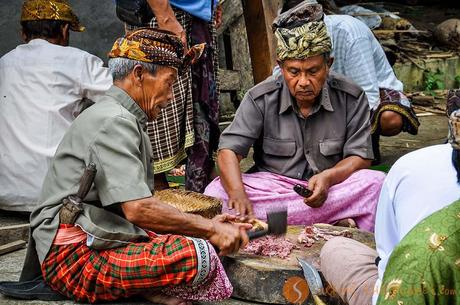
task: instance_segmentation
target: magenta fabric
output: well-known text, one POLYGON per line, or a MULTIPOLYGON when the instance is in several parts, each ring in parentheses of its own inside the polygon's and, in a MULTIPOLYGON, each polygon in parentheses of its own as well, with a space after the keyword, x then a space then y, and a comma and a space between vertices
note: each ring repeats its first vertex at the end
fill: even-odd
MULTIPOLYGON (((348 218, 354 219, 360 229, 373 232, 374 228, 376 208, 379 195, 385 176, 382 172, 371 170, 361 170, 354 173, 347 179, 341 183, 333 186, 329 189, 328 198, 321 208, 312 208, 303 203, 303 198, 293 191, 293 185, 298 184, 308 185, 308 181, 299 180, 268 172, 260 172, 248 174, 242 174, 244 186, 249 198, 253 204, 255 215, 258 219, 266 220, 266 211, 287 207, 288 211, 288 225, 310 225, 316 223, 328 223, 332 224, 340 220, 348 218)), ((224 203, 223 213, 234 213, 229 210, 227 204, 228 197, 218 177, 211 182, 205 190, 204 194, 222 199, 224 203)))
POLYGON ((230 298, 233 292, 233 288, 226 274, 223 266, 213 246, 208 242, 208 246, 210 257, 210 268, 209 273, 204 282, 197 286, 181 285, 169 287, 162 290, 163 293, 170 296, 174 296, 189 301, 219 301, 230 298))

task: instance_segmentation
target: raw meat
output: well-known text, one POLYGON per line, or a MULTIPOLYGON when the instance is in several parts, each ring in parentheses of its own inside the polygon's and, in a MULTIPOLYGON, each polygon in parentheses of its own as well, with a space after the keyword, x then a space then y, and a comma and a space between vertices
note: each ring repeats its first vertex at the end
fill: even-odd
POLYGON ((325 228, 321 228, 313 226, 306 226, 303 231, 299 235, 297 241, 307 247, 311 247, 315 242, 321 239, 326 240, 326 241, 332 238, 337 236, 341 236, 349 238, 352 238, 352 232, 348 230, 339 231, 337 230, 333 230, 325 228))
POLYGON ((295 244, 284 238, 284 236, 278 237, 271 235, 269 235, 250 241, 248 245, 242 250, 243 253, 263 256, 274 257, 278 257, 283 259, 289 256, 293 249, 298 248, 295 244))

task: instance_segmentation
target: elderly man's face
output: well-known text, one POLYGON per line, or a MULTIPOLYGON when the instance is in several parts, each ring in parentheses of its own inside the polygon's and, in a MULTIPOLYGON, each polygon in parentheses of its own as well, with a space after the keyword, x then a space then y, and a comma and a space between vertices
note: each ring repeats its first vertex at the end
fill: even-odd
POLYGON ((140 106, 148 116, 149 121, 155 120, 162 109, 166 107, 173 98, 173 84, 177 77, 177 69, 170 67, 162 67, 164 66, 158 68, 154 75, 144 70, 143 72, 142 91, 140 106))
POLYGON ((286 60, 280 63, 281 70, 286 82, 292 96, 294 96, 298 104, 303 105, 313 104, 320 93, 325 81, 326 81, 329 71, 329 67, 332 61, 326 61, 323 55, 319 55, 300 60, 286 60))

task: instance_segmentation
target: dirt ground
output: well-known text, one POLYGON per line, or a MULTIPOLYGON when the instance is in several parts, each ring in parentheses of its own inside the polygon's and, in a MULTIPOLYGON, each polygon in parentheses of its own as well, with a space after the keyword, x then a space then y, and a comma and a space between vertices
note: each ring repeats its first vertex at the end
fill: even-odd
POLYGON ((419 133, 415 136, 405 133, 392 137, 382 137, 380 141, 380 145, 382 157, 382 164, 391 165, 400 157, 405 154, 420 148, 432 145, 445 143, 448 131, 447 121, 447 117, 439 115, 431 116, 419 117, 420 122, 419 133))

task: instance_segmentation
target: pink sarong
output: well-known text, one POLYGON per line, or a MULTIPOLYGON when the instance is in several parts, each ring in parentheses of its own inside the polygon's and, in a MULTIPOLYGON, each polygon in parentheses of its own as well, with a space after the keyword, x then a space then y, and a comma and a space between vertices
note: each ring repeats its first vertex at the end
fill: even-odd
MULTIPOLYGON (((350 218, 354 219, 360 229, 374 232, 376 207, 385 174, 381 172, 372 170, 361 170, 354 173, 347 179, 341 183, 333 186, 329 189, 327 201, 319 208, 311 208, 305 204, 303 198, 293 191, 293 186, 297 184, 308 185, 308 181, 299 180, 268 172, 260 172, 248 174, 242 174, 243 182, 246 192, 252 204, 256 218, 265 220, 267 211, 287 207, 288 213, 288 225, 310 225, 316 223, 328 223, 332 224, 340 220, 350 218)), ((222 199, 224 202, 223 213, 235 213, 228 209, 227 203, 228 197, 218 177, 211 182, 207 187, 204 194, 222 199)))

